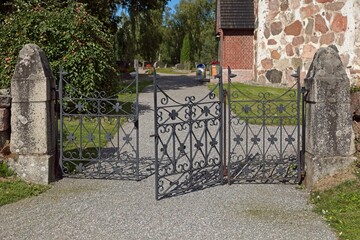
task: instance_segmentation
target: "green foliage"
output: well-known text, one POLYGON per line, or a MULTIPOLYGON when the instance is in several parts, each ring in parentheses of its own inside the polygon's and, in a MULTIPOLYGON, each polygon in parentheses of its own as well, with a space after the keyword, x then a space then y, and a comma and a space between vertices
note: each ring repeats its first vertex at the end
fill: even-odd
POLYGON ((189 34, 186 34, 183 40, 182 48, 181 49, 180 62, 186 66, 186 69, 188 69, 190 68, 191 58, 191 52, 190 39, 189 34))
POLYGON ((4 161, 0 161, 0 177, 9 177, 14 175, 14 171, 10 169, 9 168, 6 162, 4 161))
POLYGON ((0 161, 0 206, 14 202, 27 197, 39 195, 41 193, 45 191, 50 188, 47 186, 39 185, 27 183, 23 181, 16 177, 14 171, 10 169, 5 161, 0 161))
POLYGON ((127 16, 124 13, 121 18, 120 26, 117 31, 115 35, 115 44, 114 44, 116 60, 119 61, 123 61, 130 62, 135 58, 136 54, 136 46, 134 36, 131 32, 131 23, 127 16))
POLYGON ((106 30, 101 21, 87 13, 85 5, 72 0, 61 1, 59 0, 43 1, 33 0, 29 1, 17 0, 15 6, 17 10, 13 14, 7 15, 1 27, 0 43, 1 47, 0 58, 1 63, 0 68, 0 87, 9 87, 10 82, 15 66, 18 53, 25 44, 32 43, 39 45, 44 51, 48 58, 55 76, 58 71, 60 65, 70 74, 66 77, 71 80, 72 85, 81 90, 83 94, 87 95, 95 90, 110 90, 112 81, 116 79, 116 75, 114 64, 112 40, 111 36, 106 30))
POLYGON ((121 19, 119 24, 115 45, 117 60, 129 61, 136 58, 152 62, 156 61, 162 39, 162 14, 167 0, 156 0, 152 1, 142 0, 122 0, 123 12, 120 18, 121 19))
POLYGON ((13 179, 0 180, 0 206, 18 201, 24 198, 30 197, 32 196, 36 196, 49 189, 51 187, 50 186, 27 183, 19 179, 15 178, 13 179))
POLYGON ((190 58, 193 63, 205 63, 205 64, 217 59, 217 44, 215 36, 215 18, 216 0, 180 0, 179 4, 177 5, 175 13, 171 13, 169 9, 165 10, 163 36, 163 42, 161 46, 161 51, 162 61, 174 64, 181 62, 180 55, 181 57, 181 48, 183 40, 187 33, 190 37, 190 43, 191 49, 190 58))
POLYGON ((352 93, 359 92, 360 90, 360 86, 352 86, 350 89, 350 93, 352 93))

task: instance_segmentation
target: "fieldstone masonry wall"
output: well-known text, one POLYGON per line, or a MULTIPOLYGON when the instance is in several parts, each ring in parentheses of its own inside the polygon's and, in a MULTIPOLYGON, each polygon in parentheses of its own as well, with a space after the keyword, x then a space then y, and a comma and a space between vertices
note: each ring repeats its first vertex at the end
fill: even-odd
POLYGON ((46 184, 53 180, 55 175, 54 165, 55 159, 55 146, 56 142, 55 135, 56 125, 55 110, 54 106, 55 100, 54 90, 55 84, 48 61, 43 51, 37 46, 32 44, 28 44, 20 51, 14 75, 11 82, 12 105, 11 110, 11 124, 12 130, 11 134, 10 149, 16 156, 12 164, 18 175, 24 179, 32 182, 46 184))
POLYGON ((312 59, 318 48, 334 45, 338 48, 341 59, 345 67, 348 67, 347 74, 355 81, 360 78, 360 1, 340 0, 260 0, 256 1, 255 8, 257 19, 257 32, 255 33, 256 45, 256 54, 255 69, 257 77, 257 81, 261 83, 280 83, 287 84, 292 81, 291 75, 296 68, 300 66, 302 75, 309 69, 312 59))
POLYGON ((305 185, 311 189, 317 182, 327 175, 331 175, 342 169, 347 167, 356 159, 352 156, 355 152, 354 141, 354 135, 352 127, 352 113, 350 107, 350 83, 339 55, 335 46, 325 48, 321 48, 315 55, 305 80, 305 87, 309 92, 307 97, 306 114, 306 138, 305 161, 306 172, 305 185))

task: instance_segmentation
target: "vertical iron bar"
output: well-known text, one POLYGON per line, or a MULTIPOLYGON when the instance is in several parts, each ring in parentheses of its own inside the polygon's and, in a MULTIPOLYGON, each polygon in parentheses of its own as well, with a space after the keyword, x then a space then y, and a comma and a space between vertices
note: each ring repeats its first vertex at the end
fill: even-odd
POLYGON ((59 116, 59 112, 58 105, 59 100, 58 91, 59 91, 56 82, 55 83, 54 87, 52 90, 54 95, 52 97, 52 101, 54 101, 53 105, 54 109, 53 108, 54 113, 54 117, 56 122, 52 127, 54 127, 55 137, 55 168, 54 175, 57 180, 60 176, 61 176, 59 172, 59 165, 60 167, 59 160, 59 116))
MULTIPOLYGON (((193 165, 194 161, 193 156, 193 145, 192 141, 193 137, 193 120, 192 116, 193 110, 193 103, 192 103, 188 106, 189 108, 189 134, 190 140, 189 138, 190 144, 189 150, 190 152, 190 167, 189 176, 190 174, 189 181, 189 185, 192 186, 193 182, 193 165)), ((185 142, 184 143, 185 145, 185 142)))
POLYGON ((223 147, 224 139, 223 133, 224 119, 223 114, 224 116, 223 105, 224 100, 223 89, 223 79, 222 68, 220 65, 219 72, 219 79, 218 81, 219 87, 220 105, 219 103, 220 109, 220 125, 219 130, 220 142, 219 140, 220 148, 220 163, 221 161, 220 168, 220 180, 221 184, 223 184, 224 178, 224 166, 224 151, 223 147))
MULTIPOLYGON (((259 165, 262 166, 266 166, 267 165, 266 160, 266 147, 265 143, 266 135, 266 129, 267 125, 266 120, 267 120, 266 111, 266 104, 270 102, 272 100, 268 99, 269 100, 264 99, 263 102, 263 121, 262 132, 263 130, 262 139, 262 149, 259 150, 262 152, 263 165, 259 165)), ((263 170, 262 178, 264 178, 266 172, 263 168, 262 170, 263 170)), ((262 167, 259 167, 259 172, 260 170, 260 168, 262 167)), ((265 94, 264 98, 266 96, 265 94)), ((271 173, 270 174, 271 176, 271 173)))
POLYGON ((301 150, 301 179, 302 181, 305 176, 305 156, 306 138, 306 99, 306 90, 307 89, 303 88, 302 95, 302 134, 301 139, 302 143, 301 150))
POLYGON ((99 141, 98 151, 97 156, 98 154, 97 172, 100 177, 101 168, 102 154, 101 155, 102 150, 101 143, 101 129, 102 123, 101 112, 100 108, 102 99, 99 99, 97 100, 98 104, 98 115, 97 117, 99 130, 98 131, 98 139, 99 137, 98 143, 99 141))
POLYGON ((121 126, 120 127, 121 122, 120 124, 121 119, 120 116, 117 116, 116 119, 117 122, 116 123, 117 125, 116 126, 117 130, 116 128, 117 134, 116 133, 117 137, 117 159, 119 163, 121 159, 120 157, 121 153, 120 155, 120 134, 119 130, 121 126))
POLYGON ((227 140, 225 136, 225 141, 228 141, 228 145, 227 158, 227 173, 228 183, 230 186, 231 182, 231 140, 231 103, 232 105, 231 98, 231 79, 230 74, 231 76, 231 70, 229 66, 228 68, 228 79, 227 92, 228 104, 227 108, 228 112, 224 114, 228 114, 228 126, 227 124, 228 132, 228 140, 227 140))
POLYGON ((140 178, 139 167, 140 162, 139 151, 139 130, 140 126, 139 119, 139 94, 138 85, 139 77, 138 64, 138 60, 134 60, 135 67, 136 71, 136 75, 135 79, 136 83, 136 93, 135 118, 135 122, 137 125, 136 130, 135 128, 136 134, 136 178, 139 182, 140 178))
MULTIPOLYGON (((83 157, 82 150, 83 146, 82 141, 82 135, 83 125, 83 121, 82 121, 83 119, 81 113, 79 116, 80 133, 80 141, 79 145, 80 145, 79 154, 79 158, 81 161, 83 157)), ((86 121, 86 116, 85 119, 86 121)))
POLYGON ((222 110, 223 116, 223 137, 223 158, 224 170, 223 170, 225 178, 226 177, 228 177, 227 170, 227 150, 226 152, 227 142, 226 144, 227 136, 226 132, 227 130, 227 118, 226 114, 227 114, 226 108, 227 100, 227 90, 223 90, 223 112, 222 110))
MULTIPOLYGON (((296 72, 297 86, 297 165, 298 181, 300 184, 301 180, 301 176, 302 168, 301 164, 300 143, 300 113, 301 105, 300 107, 301 101, 301 92, 300 73, 300 67, 298 67, 296 72)), ((304 121, 304 119, 301 120, 304 121)))
POLYGON ((63 115, 63 70, 61 66, 60 65, 59 76, 59 92, 60 110, 59 112, 60 116, 60 146, 59 163, 62 176, 64 172, 63 165, 63 120, 64 122, 63 115))
POLYGON ((159 178, 159 173, 158 169, 159 165, 158 161, 158 135, 157 116, 157 90, 156 71, 154 67, 153 70, 153 82, 154 102, 154 125, 155 149, 155 196, 156 200, 159 200, 158 184, 159 178))

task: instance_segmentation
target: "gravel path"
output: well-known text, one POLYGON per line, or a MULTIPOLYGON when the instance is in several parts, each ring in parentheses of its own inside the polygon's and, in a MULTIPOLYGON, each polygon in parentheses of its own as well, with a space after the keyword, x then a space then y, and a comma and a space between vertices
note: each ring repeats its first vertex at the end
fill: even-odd
MULTIPOLYGON (((308 202, 308 194, 304 191, 297 189, 297 185, 269 185, 251 184, 219 186, 159 201, 155 200, 154 176, 139 182, 129 181, 106 180, 64 179, 55 183, 52 189, 37 197, 22 200, 16 203, 0 207, 0 239, 159 239, 303 239, 316 240, 337 239, 335 235, 317 214, 313 213, 308 202)), ((148 136, 153 133, 153 112, 149 108, 153 101, 151 87, 141 94, 140 100, 144 110, 140 120, 141 157, 154 157, 154 143, 148 136)), ((162 76, 159 80, 174 98, 181 100, 187 95, 194 95, 206 92, 205 87, 197 85, 192 78, 162 76)))

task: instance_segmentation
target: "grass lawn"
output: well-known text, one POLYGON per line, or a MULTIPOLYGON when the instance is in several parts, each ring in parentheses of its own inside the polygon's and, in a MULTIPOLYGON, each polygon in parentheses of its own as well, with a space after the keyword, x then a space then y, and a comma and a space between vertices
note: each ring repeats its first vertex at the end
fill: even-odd
POLYGON ((46 185, 41 185, 28 183, 20 179, 14 175, 13 171, 7 168, 6 163, 2 162, 0 165, 0 206, 7 204, 12 203, 27 197, 36 196, 50 188, 50 186, 46 185))
MULTIPOLYGON (((241 83, 232 83, 230 86, 231 110, 240 118, 247 123, 260 125, 264 123, 267 125, 296 125, 298 119, 297 115, 298 111, 297 96, 297 90, 296 86, 289 91, 289 88, 285 88, 253 85, 241 83)), ((224 90, 228 90, 228 84, 224 84, 224 90)), ((210 84, 209 87, 211 90, 214 86, 214 84, 210 84)))
MULTIPOLYGON (((77 163, 81 163, 85 164, 89 162, 87 159, 97 159, 101 151, 100 150, 106 146, 112 138, 116 136, 120 126, 127 121, 129 121, 126 116, 119 116, 122 115, 127 115, 133 112, 131 107, 136 100, 136 85, 134 81, 131 85, 132 80, 127 80, 117 87, 119 88, 115 91, 120 93, 117 96, 117 101, 121 104, 121 109, 116 113, 112 107, 114 105, 107 103, 110 113, 118 116, 109 117, 105 115, 100 117, 96 116, 89 117, 85 114, 77 114, 74 118, 66 117, 64 118, 63 127, 63 148, 64 156, 70 159, 74 159, 77 163), (75 160, 76 159, 84 159, 82 160, 75 160)), ((142 76, 139 76, 138 89, 140 93, 144 88, 152 84, 152 80, 150 80, 146 74, 142 76)), ((72 162, 63 162, 70 172, 74 171, 76 167, 72 162)), ((113 99, 111 104, 115 104, 113 99)))
POLYGON ((318 192, 312 192, 312 201, 315 205, 315 211, 324 217, 331 227, 336 230, 340 239, 356 240, 360 238, 360 162, 357 163, 353 171, 356 176, 355 180, 350 180, 330 189, 318 192))
POLYGON ((185 70, 178 70, 171 68, 157 68, 156 70, 157 74, 162 74, 160 73, 167 74, 181 74, 179 75, 184 74, 191 73, 190 69, 189 71, 185 70))

